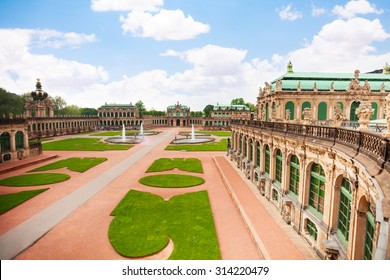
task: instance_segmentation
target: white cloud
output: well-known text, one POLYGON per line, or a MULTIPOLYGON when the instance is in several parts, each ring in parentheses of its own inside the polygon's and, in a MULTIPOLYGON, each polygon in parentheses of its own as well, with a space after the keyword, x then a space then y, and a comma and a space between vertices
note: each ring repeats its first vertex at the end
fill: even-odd
POLYGON ((92 10, 99 12, 112 11, 129 11, 133 10, 150 11, 156 11, 164 4, 163 0, 91 0, 91 6, 92 10))
POLYGON ((0 29, 0 37, 5 39, 0 41, 0 86, 10 91, 18 93, 29 92, 34 88, 36 78, 42 78, 44 85, 50 85, 53 90, 53 95, 59 95, 63 94, 73 98, 77 97, 77 93, 86 85, 90 83, 108 81, 108 74, 103 67, 80 63, 76 61, 61 59, 49 54, 36 54, 32 53, 31 48, 34 44, 48 45, 57 47, 67 45, 78 45, 86 40, 88 41, 93 39, 85 39, 83 34, 69 33, 62 33, 52 30, 12 29, 0 29), (54 44, 51 40, 54 37, 58 38, 58 42, 54 44), (59 34, 63 35, 63 39, 59 34))
POLYGON ((377 9, 375 5, 366 0, 351 0, 344 6, 337 5, 333 8, 332 13, 342 18, 352 18, 359 14, 381 14, 384 12, 383 9, 377 9))
POLYGON ((210 32, 210 26, 196 21, 190 16, 185 17, 183 11, 179 10, 162 10, 158 13, 154 15, 150 13, 141 11, 131 11, 126 18, 121 15, 120 20, 122 23, 122 28, 125 33, 129 33, 136 37, 152 38, 156 40, 183 40, 195 38, 199 34, 210 32))
POLYGON ((292 21, 297 20, 297 19, 302 18, 302 14, 298 11, 296 10, 292 10, 292 6, 290 3, 288 6, 284 8, 280 11, 279 12, 279 17, 283 20, 288 20, 292 21))
POLYGON ((383 65, 390 55, 389 53, 381 55, 376 54, 376 50, 372 43, 377 42, 382 42, 390 38, 390 34, 386 32, 378 19, 371 20, 360 18, 352 18, 354 19, 343 20, 339 19, 323 26, 321 30, 308 45, 300 49, 290 52, 285 59, 286 61, 290 59, 294 63, 299 65, 299 69, 294 69, 297 71, 311 71, 324 72, 328 71, 337 72, 351 72, 356 69, 364 71, 368 71, 377 69, 383 65))
POLYGON ((324 8, 316 7, 313 3, 311 6, 312 9, 311 14, 314 17, 318 17, 326 13, 326 9, 324 8))
POLYGON ((31 44, 35 47, 46 47, 59 48, 64 46, 68 46, 72 48, 76 48, 85 43, 91 43, 97 41, 95 34, 88 34, 90 35, 85 34, 72 32, 66 33, 60 32, 55 30, 45 29, 40 30, 30 30, 31 38, 31 44))

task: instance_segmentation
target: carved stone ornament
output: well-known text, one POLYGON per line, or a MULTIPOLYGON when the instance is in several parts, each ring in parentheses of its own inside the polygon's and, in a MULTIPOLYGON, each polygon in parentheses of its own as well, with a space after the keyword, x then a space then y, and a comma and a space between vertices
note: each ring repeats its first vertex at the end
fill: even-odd
POLYGON ((368 129, 368 125, 370 121, 371 116, 374 114, 374 109, 373 109, 370 101, 362 101, 360 105, 356 110, 356 115, 358 116, 359 120, 358 119, 359 126, 359 130, 366 130, 368 129))
POLYGON ((312 113, 311 108, 306 107, 302 113, 302 114, 304 118, 304 123, 308 124, 310 122, 312 115, 312 113))
POLYGON ((336 103, 334 106, 334 115, 333 113, 334 126, 339 127, 341 126, 343 118, 343 112, 339 103, 336 103))
POLYGON ((384 104, 385 113, 385 117, 387 124, 387 132, 386 132, 383 134, 387 137, 390 137, 390 93, 386 96, 385 101, 385 106, 384 104))
POLYGON ((291 114, 290 110, 288 109, 287 108, 285 114, 285 118, 288 122, 290 120, 291 114))

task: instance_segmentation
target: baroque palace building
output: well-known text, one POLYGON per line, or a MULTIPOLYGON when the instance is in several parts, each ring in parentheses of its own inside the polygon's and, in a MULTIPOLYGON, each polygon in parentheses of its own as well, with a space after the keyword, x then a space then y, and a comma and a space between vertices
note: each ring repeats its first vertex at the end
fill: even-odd
POLYGON ((253 119, 232 120, 232 145, 229 153, 231 159, 250 181, 257 186, 260 193, 279 210, 282 218, 316 250, 317 254, 324 259, 390 259, 389 225, 390 209, 390 144, 389 140, 390 122, 390 77, 387 64, 382 74, 369 74, 359 75, 359 70, 352 74, 294 73, 289 62, 287 73, 269 84, 265 82, 265 89, 260 89, 257 104, 257 112, 253 119), (386 117, 388 131, 384 134, 371 132, 368 127, 370 119, 386 117), (357 119, 358 129, 346 128, 342 125, 357 119))

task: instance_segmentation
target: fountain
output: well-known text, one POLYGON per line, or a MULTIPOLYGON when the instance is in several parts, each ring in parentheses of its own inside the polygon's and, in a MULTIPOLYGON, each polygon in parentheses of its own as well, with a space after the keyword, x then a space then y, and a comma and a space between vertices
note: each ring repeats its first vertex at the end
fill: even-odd
POLYGON ((140 128, 140 135, 143 137, 144 136, 143 123, 141 123, 140 128))
POLYGON ((195 134, 194 127, 193 123, 192 126, 191 133, 191 137, 192 138, 188 139, 188 133, 186 134, 186 138, 182 138, 176 139, 171 142, 173 144, 197 144, 201 143, 210 142, 214 141, 214 138, 208 137, 211 135, 203 134, 195 134))
POLYGON ((143 139, 138 139, 135 137, 126 136, 125 124, 122 124, 122 129, 121 136, 119 137, 110 137, 104 140, 107 142, 117 144, 136 144, 141 142, 142 140, 143 139))

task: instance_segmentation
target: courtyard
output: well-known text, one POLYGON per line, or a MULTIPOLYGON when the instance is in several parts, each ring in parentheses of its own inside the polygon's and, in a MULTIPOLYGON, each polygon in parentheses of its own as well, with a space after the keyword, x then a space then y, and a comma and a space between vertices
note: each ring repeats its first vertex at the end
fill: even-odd
MULTIPOLYGON (((47 190, 0 215, 0 235, 1 259, 33 259, 44 260, 48 259, 61 260, 66 259, 85 260, 152 259, 158 260, 171 258, 175 248, 174 238, 170 236, 162 236, 168 240, 160 250, 140 257, 126 257, 113 247, 109 237, 109 228, 115 217, 111 214, 129 191, 141 192, 160 197, 166 202, 177 196, 202 192, 207 192, 214 223, 220 258, 224 260, 273 259, 285 260, 296 259, 318 259, 315 253, 305 241, 289 226, 282 220, 276 208, 260 195, 255 186, 242 175, 228 158, 225 151, 206 151, 166 150, 167 145, 182 131, 178 126, 173 128, 162 128, 159 134, 145 137, 143 142, 124 150, 67 151, 45 150, 42 157, 26 160, 26 166, 15 170, 11 168, 14 163, 0 166, 0 171, 9 168, 8 172, 0 174, 0 180, 10 177, 35 173, 30 171, 51 163, 72 158, 101 158, 99 164, 80 172, 63 167, 38 172, 53 173, 60 173, 70 176, 67 180, 43 186, 27 186, 22 187, 0 186, 0 195, 47 188, 47 190), (178 187, 174 188, 154 187, 140 183, 140 179, 152 175, 147 171, 155 161, 164 158, 193 158, 200 160, 203 172, 173 169, 158 172, 159 175, 193 175, 202 179, 202 183, 189 187, 178 187), (49 159, 40 163, 39 158, 49 159)), ((194 243, 188 251, 207 251, 207 247, 194 243)), ((202 259, 204 255, 192 254, 181 259, 202 259)), ((83 135, 81 136, 64 136, 59 139, 71 139, 75 142, 77 137, 97 137, 83 135)), ((182 236, 192 229, 184 226, 182 236)), ((137 247, 137 240, 133 242, 133 247, 137 247)), ((142 223, 142 212, 138 218, 142 223)), ((140 233, 139 240, 144 237, 140 233)), ((151 226, 151 233, 155 229, 151 226)))

